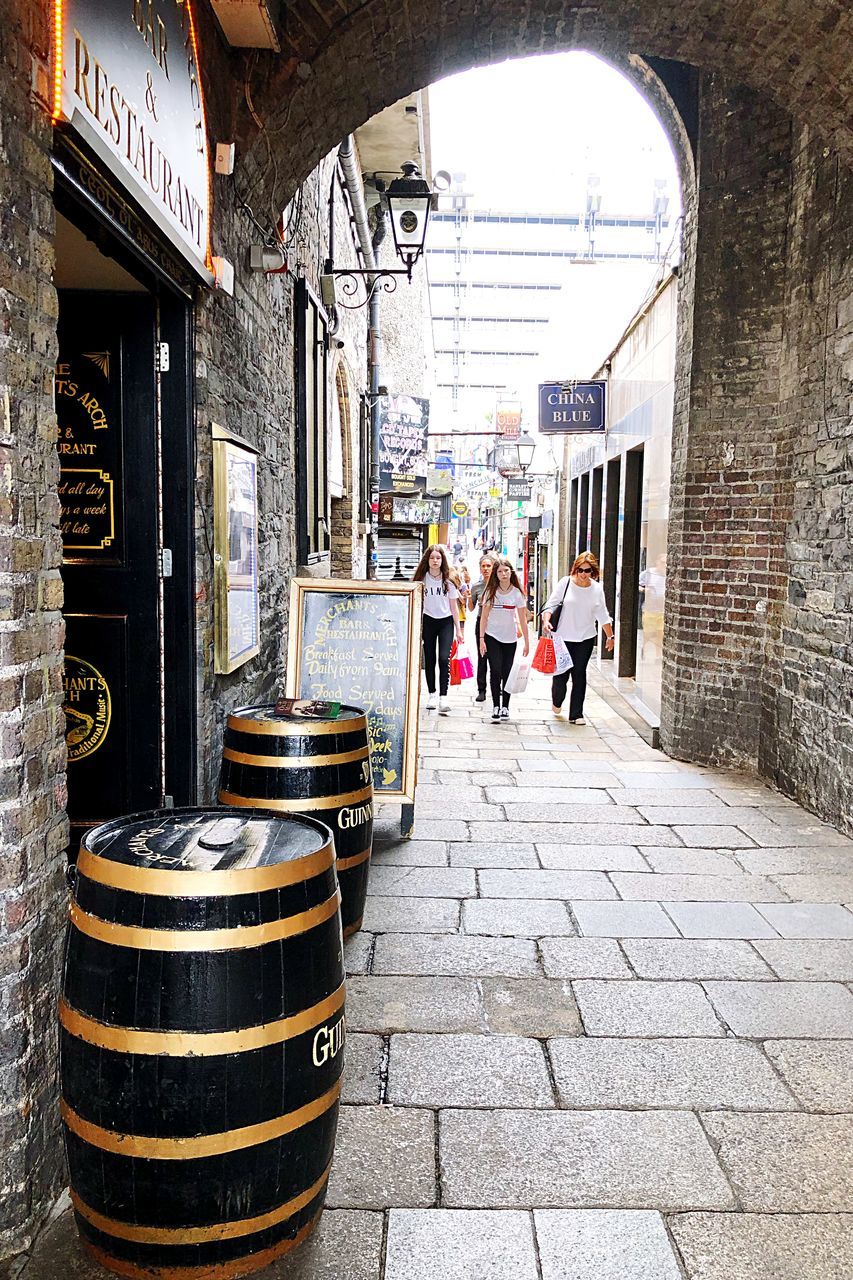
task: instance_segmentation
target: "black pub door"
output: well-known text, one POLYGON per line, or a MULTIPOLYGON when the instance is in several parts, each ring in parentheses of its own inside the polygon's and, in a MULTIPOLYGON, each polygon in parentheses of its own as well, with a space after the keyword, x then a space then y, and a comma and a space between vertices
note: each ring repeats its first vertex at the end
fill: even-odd
POLYGON ((161 805, 164 791, 162 610, 161 605, 160 453, 158 423, 158 377, 155 367, 156 303, 152 294, 61 291, 56 395, 66 632, 64 673, 69 804, 74 847, 87 826, 110 817, 161 805))

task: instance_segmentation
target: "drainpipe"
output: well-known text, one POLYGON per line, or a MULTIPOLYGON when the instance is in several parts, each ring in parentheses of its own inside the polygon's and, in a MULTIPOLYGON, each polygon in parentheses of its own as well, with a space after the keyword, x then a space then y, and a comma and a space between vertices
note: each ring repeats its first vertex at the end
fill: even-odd
MULTIPOLYGON (((368 381, 371 411, 370 480, 371 537, 369 546, 368 577, 375 578, 377 561, 378 508, 380 485, 380 472, 379 463, 380 441, 379 425, 380 421, 379 400, 381 352, 380 290, 374 289, 370 298, 368 313, 368 381)), ((376 229, 371 237, 361 177, 358 167, 352 135, 348 135, 340 146, 338 155, 353 214, 353 219, 365 269, 369 270, 377 268, 377 252, 387 233, 386 213, 382 205, 378 206, 376 229)), ((366 287, 370 289, 376 277, 367 276, 366 287)))

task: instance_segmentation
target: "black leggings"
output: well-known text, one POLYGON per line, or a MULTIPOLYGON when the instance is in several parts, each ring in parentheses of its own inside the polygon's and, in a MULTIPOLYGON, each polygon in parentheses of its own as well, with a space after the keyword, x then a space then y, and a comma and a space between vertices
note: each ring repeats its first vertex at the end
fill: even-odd
POLYGON ((452 617, 436 619, 424 614, 422 632, 425 675, 429 692, 434 694, 436 687, 436 649, 439 669, 439 692, 442 697, 448 694, 450 670, 450 653, 454 630, 452 617))
POLYGON ((569 719, 574 720, 582 716, 587 683, 586 673, 588 664, 596 644, 596 637, 578 642, 565 642, 572 659, 573 666, 563 674, 554 676, 552 682, 552 701, 554 706, 562 707, 566 694, 568 681, 571 676, 572 684, 569 711, 569 719))
POLYGON ((503 685, 508 678, 515 658, 517 647, 517 642, 503 642, 486 633, 485 638, 489 668, 489 676, 493 705, 509 707, 510 694, 503 691, 503 685))
POLYGON ((477 655, 477 670, 476 674, 478 690, 479 694, 485 695, 487 686, 488 668, 488 657, 480 654, 480 627, 481 615, 478 609, 475 625, 475 639, 477 655))

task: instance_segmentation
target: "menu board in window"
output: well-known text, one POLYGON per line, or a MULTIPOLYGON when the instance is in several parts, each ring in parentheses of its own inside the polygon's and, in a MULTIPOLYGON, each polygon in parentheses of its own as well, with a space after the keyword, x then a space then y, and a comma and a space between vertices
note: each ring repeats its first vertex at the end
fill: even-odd
POLYGON ((360 707, 367 713, 375 793, 380 798, 413 801, 416 781, 418 709, 420 679, 422 584, 407 582, 359 582, 336 579, 297 578, 291 584, 287 695, 298 699, 317 698, 360 707))

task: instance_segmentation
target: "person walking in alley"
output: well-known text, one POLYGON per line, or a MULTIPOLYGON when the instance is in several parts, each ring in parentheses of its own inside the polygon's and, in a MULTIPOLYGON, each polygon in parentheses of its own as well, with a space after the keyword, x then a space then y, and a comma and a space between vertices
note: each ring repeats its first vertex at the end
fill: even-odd
POLYGON ((488 656, 493 707, 492 720, 508 720, 510 695, 504 689, 516 655, 517 639, 517 621, 521 628, 525 657, 529 652, 529 636, 526 600, 515 569, 508 559, 499 557, 490 575, 481 602, 480 631, 480 654, 488 656))
POLYGON ((447 714, 449 710, 448 690, 449 686, 451 645, 454 637, 461 642, 462 632, 458 610, 458 593, 450 578, 450 568, 444 548, 432 544, 426 550, 413 575, 413 581, 423 583, 424 589, 422 638, 424 667, 429 695, 426 706, 428 710, 436 709, 436 661, 438 665, 438 714, 447 714))
POLYGON ((587 667, 596 643, 596 624, 602 624, 608 651, 612 651, 614 644, 612 622, 599 579, 599 564, 595 555, 587 550, 576 557, 569 575, 560 579, 542 612, 543 634, 556 636, 566 644, 573 664, 567 672, 552 678, 552 710, 555 715, 560 715, 570 677, 572 686, 569 708, 569 723, 585 725, 583 716, 587 667))
POLYGON ((480 703, 485 702, 486 697, 488 666, 488 659, 486 655, 481 653, 481 639, 480 630, 482 597, 487 585, 495 562, 494 557, 489 554, 483 554, 480 559, 479 565, 481 577, 479 581, 472 586, 470 593, 470 609, 476 609, 475 630, 475 644, 478 657, 477 666, 477 682, 478 692, 474 701, 480 703))

